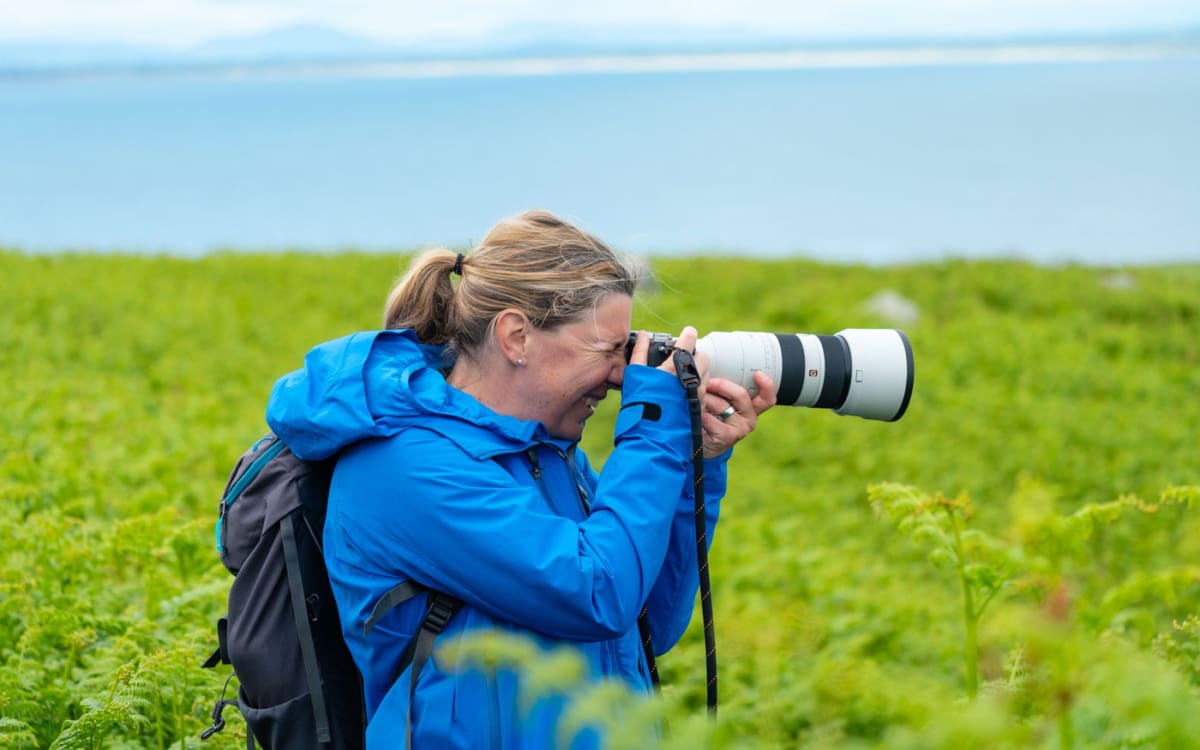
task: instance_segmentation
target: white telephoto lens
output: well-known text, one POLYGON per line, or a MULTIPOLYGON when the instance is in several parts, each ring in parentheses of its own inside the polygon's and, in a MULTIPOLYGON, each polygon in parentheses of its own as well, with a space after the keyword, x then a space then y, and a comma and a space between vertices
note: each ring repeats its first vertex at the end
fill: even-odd
POLYGON ((859 416, 868 419, 887 421, 896 421, 905 413, 911 396, 914 376, 912 351, 906 336, 900 331, 892 329, 846 329, 835 334, 845 341, 850 352, 847 375, 849 384, 844 402, 835 410, 838 414, 859 416))
POLYGON ((753 376, 755 371, 764 371, 775 383, 780 383, 782 360, 779 342, 770 334, 735 331, 731 332, 713 332, 698 340, 696 350, 707 355, 709 359, 708 375, 732 381, 745 387, 753 397, 757 392, 753 376))
POLYGON ((851 415, 874 420, 895 421, 904 414, 911 396, 913 381, 913 361, 911 347, 903 332, 893 329, 846 329, 834 335, 784 334, 739 331, 710 333, 698 340, 696 349, 709 357, 709 376, 735 381, 755 396, 754 372, 762 370, 775 382, 778 405, 829 408, 842 415, 851 415))

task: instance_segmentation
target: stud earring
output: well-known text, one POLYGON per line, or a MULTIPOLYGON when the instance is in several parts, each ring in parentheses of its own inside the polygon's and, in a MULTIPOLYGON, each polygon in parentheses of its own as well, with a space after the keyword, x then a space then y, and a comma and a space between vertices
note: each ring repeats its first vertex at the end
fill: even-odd
POLYGON ((518 358, 516 362, 517 366, 523 366, 526 364, 524 359, 522 358, 518 358))

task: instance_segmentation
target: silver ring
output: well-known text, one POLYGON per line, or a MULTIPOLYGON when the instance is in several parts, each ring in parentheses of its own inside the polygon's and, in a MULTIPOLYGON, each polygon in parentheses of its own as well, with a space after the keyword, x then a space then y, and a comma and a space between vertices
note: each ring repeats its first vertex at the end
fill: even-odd
POLYGON ((735 414, 735 409, 733 405, 729 405, 726 409, 721 412, 717 417, 723 421, 726 420, 731 416, 735 414))

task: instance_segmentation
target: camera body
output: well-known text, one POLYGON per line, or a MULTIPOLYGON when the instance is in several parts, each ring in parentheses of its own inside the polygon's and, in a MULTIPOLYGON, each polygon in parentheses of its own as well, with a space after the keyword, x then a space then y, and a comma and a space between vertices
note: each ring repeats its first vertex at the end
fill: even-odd
MULTIPOLYGON (((914 364, 911 346, 906 335, 898 329, 846 329, 833 335, 787 334, 736 331, 711 333, 697 340, 696 351, 705 354, 709 361, 708 375, 737 382, 753 394, 757 391, 752 374, 760 370, 766 372, 777 385, 777 404, 833 409, 836 413, 883 421, 897 421, 906 411, 911 397, 914 380, 914 364)), ((657 367, 671 356, 676 339, 668 334, 651 333, 647 364, 657 367)), ((631 334, 626 346, 625 357, 628 363, 637 335, 631 334)))
MULTIPOLYGON (((670 358, 675 345, 675 338, 668 334, 651 332, 647 359, 647 364, 652 367, 657 367, 670 358)), ((625 350, 625 359, 628 364, 637 340, 637 333, 633 332, 629 336, 625 350)))

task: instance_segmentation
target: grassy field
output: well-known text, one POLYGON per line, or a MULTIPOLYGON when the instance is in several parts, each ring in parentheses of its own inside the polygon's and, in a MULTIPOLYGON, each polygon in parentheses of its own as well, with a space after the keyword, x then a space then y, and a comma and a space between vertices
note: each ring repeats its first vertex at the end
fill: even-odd
MULTIPOLYGON (((886 268, 694 258, 656 260, 657 288, 635 304, 635 326, 676 333, 680 327, 830 333, 846 327, 896 326, 867 303, 886 290, 912 301, 920 317, 903 325, 915 350, 916 387, 908 413, 898 424, 874 423, 810 409, 776 409, 738 450, 712 556, 722 707, 711 746, 760 748, 1187 747, 1200 737, 1200 446, 1200 266, 1112 269, 959 261, 886 268)), ((228 671, 201 671, 230 580, 212 546, 217 504, 233 460, 265 429, 262 412, 270 385, 317 342, 378 324, 383 299, 407 259, 380 255, 216 255, 197 260, 89 255, 31 256, 0 252, 4 294, 0 327, 0 747, 194 748, 228 671)), ((659 662, 676 717, 703 713, 703 637, 695 622, 682 643, 659 662)), ((584 439, 590 455, 602 459, 610 445, 615 396, 599 412, 584 439)), ((229 729, 203 747, 244 747, 241 722, 231 716, 229 729)))

